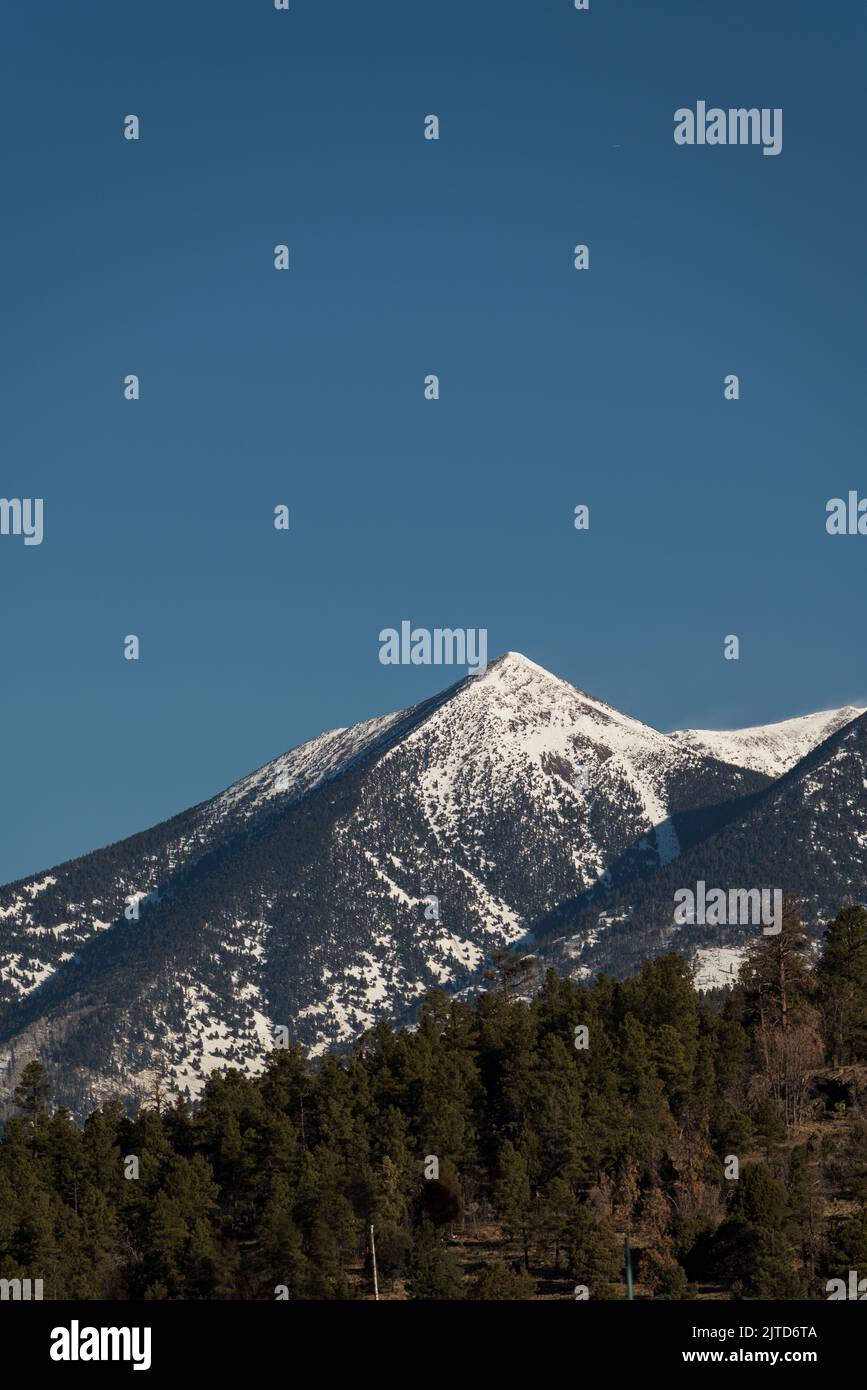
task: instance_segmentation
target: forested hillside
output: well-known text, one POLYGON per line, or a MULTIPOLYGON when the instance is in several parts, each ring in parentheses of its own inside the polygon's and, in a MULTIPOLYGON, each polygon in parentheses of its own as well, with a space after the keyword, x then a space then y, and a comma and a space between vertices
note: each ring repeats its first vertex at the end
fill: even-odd
POLYGON ((847 906, 829 924, 817 967, 791 907, 780 935, 756 938, 738 985, 729 995, 697 996, 681 956, 647 960, 637 977, 580 986, 551 972, 531 1003, 515 997, 525 964, 504 952, 490 988, 470 1003, 431 993, 414 1031, 379 1022, 346 1056, 309 1063, 298 1047, 277 1048, 263 1074, 254 1080, 236 1071, 210 1076, 198 1107, 157 1091, 152 1103, 130 1118, 119 1104, 104 1105, 77 1127, 66 1110, 53 1110, 42 1064, 28 1065, 0 1145, 0 1277, 41 1279, 50 1299, 336 1299, 373 1297, 369 1228, 374 1227, 380 1296, 418 1299, 624 1298, 624 1241, 630 1240, 638 1298, 826 1298, 826 1280, 867 1268, 867 910, 847 906))

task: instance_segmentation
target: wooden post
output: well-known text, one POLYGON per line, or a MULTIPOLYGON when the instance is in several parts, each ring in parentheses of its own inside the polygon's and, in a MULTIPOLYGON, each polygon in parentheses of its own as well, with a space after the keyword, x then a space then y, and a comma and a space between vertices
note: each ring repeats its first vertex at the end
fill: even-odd
POLYGON ((379 1301, 378 1283, 374 1231, 374 1227, 371 1223, 370 1230, 370 1236, 374 1290, 375 1301, 379 1301))

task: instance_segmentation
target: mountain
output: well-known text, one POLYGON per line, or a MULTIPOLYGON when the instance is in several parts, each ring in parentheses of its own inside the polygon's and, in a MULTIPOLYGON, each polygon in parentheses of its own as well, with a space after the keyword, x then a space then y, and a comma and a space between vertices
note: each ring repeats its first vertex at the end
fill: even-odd
POLYGON ((676 731, 669 736, 675 742, 725 762, 764 773, 774 778, 779 777, 824 740, 866 711, 862 708, 846 706, 839 709, 814 713, 773 724, 729 731, 691 730, 676 731))
POLYGON ((685 851, 678 861, 660 866, 640 884, 640 894, 618 884, 604 899, 591 893, 562 909, 559 926, 569 935, 571 958, 587 968, 634 966, 662 945, 690 955, 697 950, 698 977, 706 984, 723 983, 736 961, 732 946, 741 956, 754 927, 675 926, 672 919, 676 892, 687 887, 694 892, 699 881, 725 890, 775 888, 798 899, 803 920, 816 933, 844 903, 867 901, 867 712, 846 723, 809 752, 778 780, 730 807, 732 813, 721 827, 685 851))
MULTIPOLYGON (((38 1054, 48 1063, 59 1099, 78 1113, 113 1095, 132 1105, 161 1077, 194 1098, 209 1071, 229 1063, 255 1073, 282 1026, 314 1054, 348 1042, 382 1016, 408 1020, 421 995, 433 985, 457 991, 478 986, 496 948, 520 941, 545 961, 565 954, 582 974, 604 963, 620 971, 635 963, 637 951, 660 949, 660 923, 636 918, 685 863, 699 863, 705 845, 725 840, 777 785, 760 769, 723 760, 685 737, 660 733, 556 677, 517 653, 506 653, 484 671, 409 709, 322 735, 277 759, 212 799, 131 838, 0 889, 0 1098, 8 1095, 26 1061, 38 1054)), ((831 788, 830 817, 839 809, 839 788, 831 788)))

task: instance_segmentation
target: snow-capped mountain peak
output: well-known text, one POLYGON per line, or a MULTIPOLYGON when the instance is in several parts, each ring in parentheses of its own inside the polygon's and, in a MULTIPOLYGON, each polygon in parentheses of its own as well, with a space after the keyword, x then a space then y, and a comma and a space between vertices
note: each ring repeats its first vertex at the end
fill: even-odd
MULTIPOLYGON (((51 1060, 58 1097, 74 1108, 88 1108, 114 1093, 129 1099, 148 1086, 157 1062, 192 1097, 216 1065, 260 1068, 275 1025, 285 1025, 313 1053, 349 1041, 382 1016, 407 1017, 427 988, 468 989, 479 985, 492 952, 506 944, 564 940, 577 916, 595 906, 598 919, 572 953, 576 970, 594 969, 654 878, 678 871, 677 861, 771 780, 755 768, 758 749, 767 767, 774 727, 702 740, 697 732, 665 735, 549 672, 514 650, 415 706, 316 736, 210 799, 132 838, 0 889, 0 1103, 36 1051, 51 1060)), ((802 720, 801 746, 828 735, 831 717, 802 720)))

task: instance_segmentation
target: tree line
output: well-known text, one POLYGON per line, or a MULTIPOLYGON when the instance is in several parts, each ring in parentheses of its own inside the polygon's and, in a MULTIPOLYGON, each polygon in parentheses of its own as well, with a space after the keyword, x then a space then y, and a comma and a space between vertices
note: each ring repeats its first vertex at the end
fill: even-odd
POLYGON ((470 1001, 430 992, 412 1029, 379 1022, 347 1054, 309 1061, 298 1046, 275 1049, 256 1079, 234 1070, 211 1074, 196 1106, 160 1091, 133 1115, 108 1102, 77 1125, 67 1110, 52 1106, 50 1081, 38 1060, 27 1065, 15 1093, 15 1110, 0 1138, 0 1279, 42 1279, 46 1299, 339 1299, 371 1296, 371 1226, 381 1295, 425 1299, 618 1298, 624 1296, 624 1240, 631 1242, 639 1298, 685 1299, 705 1291, 722 1298, 825 1298, 826 1280, 867 1268, 867 913, 848 905, 828 924, 817 961, 791 903, 778 935, 756 935, 734 989, 699 996, 684 958, 673 953, 645 961, 635 977, 579 984, 550 970, 529 1002, 514 988, 527 963, 502 952, 486 990, 470 1001))

